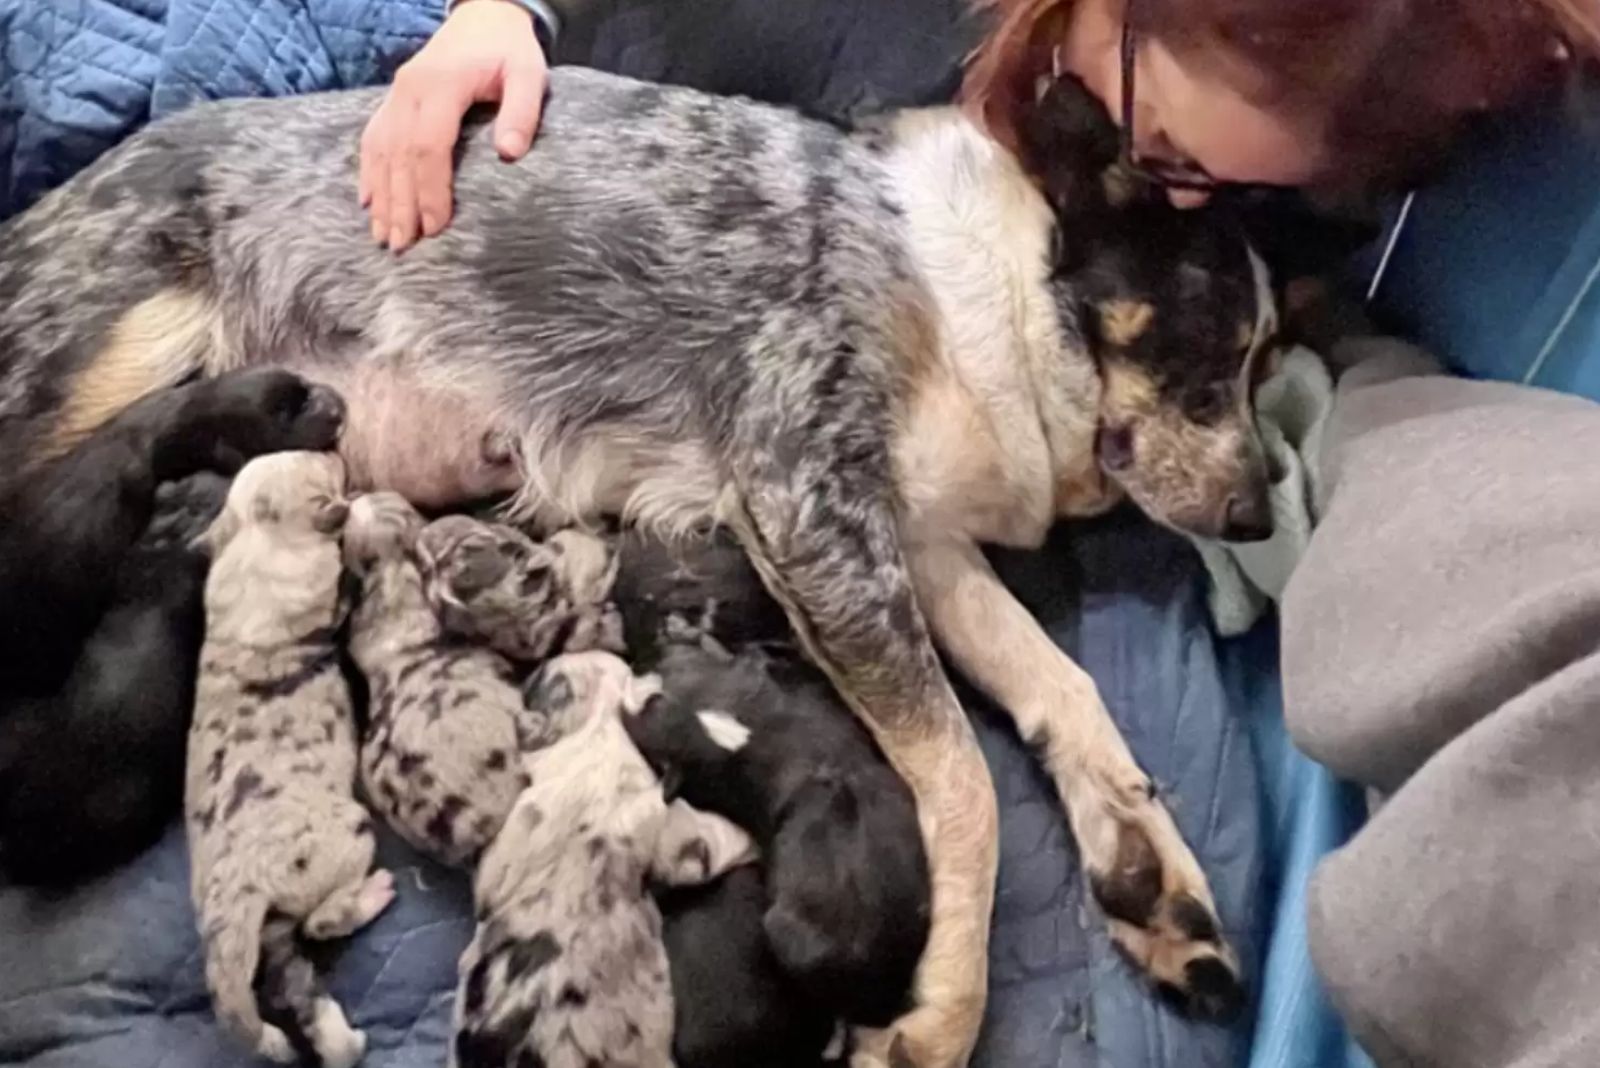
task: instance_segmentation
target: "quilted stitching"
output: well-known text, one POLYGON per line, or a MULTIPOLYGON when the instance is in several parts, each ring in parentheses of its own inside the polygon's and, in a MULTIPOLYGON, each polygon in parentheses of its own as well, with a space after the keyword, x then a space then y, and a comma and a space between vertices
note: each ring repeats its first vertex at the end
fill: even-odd
POLYGON ((381 82, 427 38, 442 17, 442 0, 0 0, 0 219, 20 211, 150 118, 167 114, 197 100, 231 96, 282 95, 381 82))

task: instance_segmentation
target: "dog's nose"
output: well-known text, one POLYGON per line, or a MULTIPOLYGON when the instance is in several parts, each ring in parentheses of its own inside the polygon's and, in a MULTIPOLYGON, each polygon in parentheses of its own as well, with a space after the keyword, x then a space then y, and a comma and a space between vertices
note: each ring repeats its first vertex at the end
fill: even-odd
POLYGON ((1222 540, 1229 542, 1257 542, 1266 540, 1274 534, 1274 525, 1268 496, 1263 487, 1261 491, 1236 494, 1229 498, 1226 508, 1222 540))

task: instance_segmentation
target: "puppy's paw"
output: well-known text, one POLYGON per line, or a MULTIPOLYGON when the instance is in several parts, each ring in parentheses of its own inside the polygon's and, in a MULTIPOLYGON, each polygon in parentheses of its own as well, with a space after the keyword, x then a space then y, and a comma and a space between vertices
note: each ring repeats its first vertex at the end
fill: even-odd
POLYGON ((1149 976, 1161 996, 1181 1011, 1199 1018, 1227 1022, 1237 1018, 1246 1001, 1237 958, 1223 937, 1205 878, 1166 810, 1145 782, 1134 783, 1111 805, 1098 805, 1079 794, 1073 815, 1092 894, 1107 916, 1111 940, 1133 965, 1149 976))
POLYGON ((349 935, 370 923, 390 905, 396 896, 393 875, 385 869, 378 869, 367 876, 363 881, 352 886, 342 888, 331 895, 308 916, 304 924, 304 931, 307 937, 317 940, 328 940, 349 935))
POLYGON ((298 1058, 286 1034, 278 1028, 270 1025, 264 1025, 256 1049, 257 1055, 272 1062, 282 1064, 295 1064, 298 1058))
POLYGON ((330 998, 318 998, 313 1025, 312 1043, 325 1068, 353 1068, 363 1058, 367 1045, 367 1037, 365 1033, 352 1027, 338 1003, 330 998))

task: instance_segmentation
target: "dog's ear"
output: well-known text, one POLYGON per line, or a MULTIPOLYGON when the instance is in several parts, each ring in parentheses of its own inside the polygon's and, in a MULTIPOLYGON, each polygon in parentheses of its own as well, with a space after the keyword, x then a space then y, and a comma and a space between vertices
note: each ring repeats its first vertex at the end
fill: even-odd
POLYGON ((1117 160, 1121 143, 1115 126, 1097 98, 1078 79, 1065 75, 1046 83, 1019 125, 1018 132, 1024 164, 1037 175, 1045 194, 1059 216, 1070 219, 1099 214, 1109 206, 1105 176, 1117 160))
POLYGON ((341 498, 328 498, 317 504, 313 519, 313 528, 319 533, 326 535, 338 534, 343 528, 349 514, 349 502, 341 498))

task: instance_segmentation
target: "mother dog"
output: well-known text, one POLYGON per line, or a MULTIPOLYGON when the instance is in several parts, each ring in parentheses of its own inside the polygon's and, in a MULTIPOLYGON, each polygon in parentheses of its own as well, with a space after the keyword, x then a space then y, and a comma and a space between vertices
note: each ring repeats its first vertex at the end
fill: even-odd
POLYGON ((1196 223, 1168 220, 1139 258, 1110 240, 1100 254, 1067 233, 1074 271, 1057 270, 1055 214, 1013 160, 953 111, 907 113, 873 133, 849 134, 778 110, 569 69, 556 72, 537 150, 516 166, 497 163, 486 128, 469 129, 461 148, 457 217, 447 233, 397 258, 373 245, 354 203, 357 137, 378 96, 371 92, 203 105, 146 129, 0 231, 0 454, 42 464, 143 394, 191 375, 280 363, 340 390, 350 406, 342 450, 356 486, 392 488, 427 506, 510 491, 522 516, 555 523, 610 513, 684 534, 713 519, 733 527, 814 657, 869 727, 917 797, 934 883, 932 926, 910 1013, 866 1046, 866 1058, 932 1068, 966 1061, 986 1003, 986 942, 996 866, 996 803, 985 765, 935 652, 934 639, 1011 714, 1040 752, 1065 802, 1093 888, 1119 945, 1165 989, 1206 1010, 1237 1000, 1237 961, 1221 937, 1206 879, 1103 707, 1092 681, 1053 645, 987 567, 978 543, 1037 546, 1057 516, 1097 512, 1124 491, 1159 521, 1212 536, 1261 527, 1265 476, 1249 425, 1249 372, 1274 327, 1264 271, 1247 248, 1196 223))

